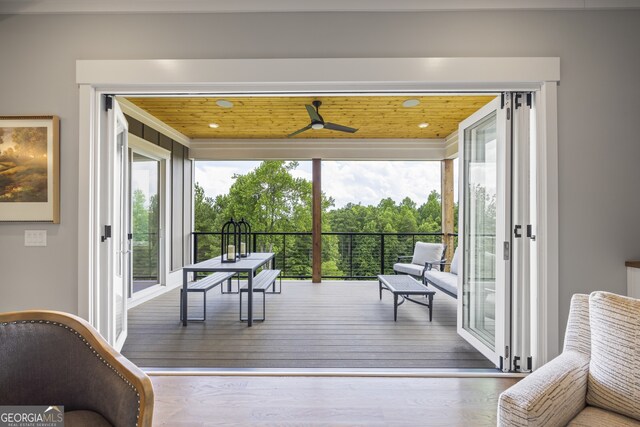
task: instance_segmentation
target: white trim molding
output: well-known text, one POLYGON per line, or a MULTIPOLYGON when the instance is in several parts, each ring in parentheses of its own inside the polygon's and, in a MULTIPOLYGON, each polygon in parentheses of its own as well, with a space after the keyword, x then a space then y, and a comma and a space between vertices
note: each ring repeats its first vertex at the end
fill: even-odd
POLYGON ((389 140, 343 139, 268 139, 262 140, 236 139, 234 140, 191 140, 190 156, 196 160, 270 160, 274 159, 305 160, 316 158, 327 160, 442 160, 445 154, 444 139, 419 139, 413 140, 407 139, 389 140))
POLYGON ((425 91, 440 90, 455 91, 464 90, 481 91, 530 90, 539 89, 542 81, 560 81, 560 59, 555 57, 483 58, 345 58, 182 60, 76 60, 76 82, 81 85, 90 84, 98 90, 109 88, 112 94, 149 92, 154 93, 188 92, 199 93, 237 93, 268 92, 272 93, 359 92, 364 91, 379 92, 425 91))
POLYGON ((442 11, 489 11, 512 10, 583 10, 616 9, 639 9, 640 5, 637 0, 558 0, 550 1, 528 0, 399 0, 390 1, 378 0, 326 0, 319 2, 292 0, 207 0, 122 0, 100 1, 74 0, 1 0, 0 5, 0 14, 109 13, 229 13, 282 12, 419 12, 442 11))
MULTIPOLYGON (((80 87, 79 146, 79 195, 78 254, 79 312, 93 323, 96 306, 96 272, 100 267, 94 254, 99 246, 98 218, 100 201, 96 194, 96 172, 99 160, 100 137, 98 133, 100 117, 99 105, 102 95, 159 94, 261 94, 266 93, 289 94, 364 93, 418 93, 480 91, 493 93, 514 90, 531 90, 537 93, 537 103, 544 108, 538 114, 540 146, 538 158, 540 162, 538 189, 541 201, 538 205, 540 247, 540 279, 539 306, 543 312, 534 326, 540 340, 537 344, 537 360, 541 365, 558 354, 559 339, 558 304, 558 238, 557 87, 560 76, 560 58, 517 58, 371 58, 200 60, 78 60, 76 64, 76 81, 80 87)), ((193 151, 208 149, 199 146, 202 141, 192 141, 193 151)), ((233 148, 226 147, 227 153, 233 153, 233 148)), ((214 156, 211 152, 201 155, 214 156)), ((358 157, 367 157, 365 152, 358 157)))
POLYGON ((135 119, 161 133, 169 137, 183 145, 189 147, 190 145, 190 138, 168 125, 134 104, 130 101, 123 97, 116 97, 116 98, 122 109, 123 113, 135 119))

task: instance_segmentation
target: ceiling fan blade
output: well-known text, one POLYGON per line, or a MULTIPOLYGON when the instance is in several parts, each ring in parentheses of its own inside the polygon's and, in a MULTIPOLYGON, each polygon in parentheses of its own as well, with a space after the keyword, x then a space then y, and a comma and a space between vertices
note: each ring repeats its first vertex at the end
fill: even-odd
POLYGON ((326 129, 344 132, 353 133, 357 132, 358 129, 353 128, 336 124, 328 122, 324 124, 324 128, 326 129))
POLYGON ((323 121, 316 110, 312 105, 305 105, 305 107, 311 119, 311 121, 321 122, 323 121))
POLYGON ((286 136, 289 138, 299 134, 310 129, 311 129, 311 124, 310 124, 305 127, 298 130, 286 136))

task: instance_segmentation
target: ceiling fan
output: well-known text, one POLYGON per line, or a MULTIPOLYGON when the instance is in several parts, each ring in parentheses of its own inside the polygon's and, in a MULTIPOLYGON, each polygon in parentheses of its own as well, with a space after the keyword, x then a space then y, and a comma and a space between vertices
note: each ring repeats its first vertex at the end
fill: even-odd
POLYGON ((355 133, 358 129, 323 121, 324 120, 318 111, 323 102, 317 100, 312 103, 314 105, 305 105, 306 108, 311 120, 310 124, 288 135, 289 138, 311 129, 326 129, 350 133, 355 133))

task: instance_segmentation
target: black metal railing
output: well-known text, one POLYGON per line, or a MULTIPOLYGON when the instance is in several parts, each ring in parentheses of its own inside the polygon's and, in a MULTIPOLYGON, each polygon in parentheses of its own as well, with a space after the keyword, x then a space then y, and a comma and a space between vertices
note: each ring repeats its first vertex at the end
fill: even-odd
MULTIPOLYGON (((416 241, 439 243, 443 242, 449 244, 453 243, 457 236, 438 233, 418 232, 398 233, 353 232, 322 232, 322 278, 327 279, 373 279, 379 274, 393 274, 393 266, 399 255, 412 255, 416 241)), ((251 245, 254 252, 275 252, 277 268, 281 269, 283 277, 291 279, 310 279, 312 272, 312 232, 253 232, 251 245)), ((196 262, 221 255, 220 232, 193 232, 193 261, 196 262)))

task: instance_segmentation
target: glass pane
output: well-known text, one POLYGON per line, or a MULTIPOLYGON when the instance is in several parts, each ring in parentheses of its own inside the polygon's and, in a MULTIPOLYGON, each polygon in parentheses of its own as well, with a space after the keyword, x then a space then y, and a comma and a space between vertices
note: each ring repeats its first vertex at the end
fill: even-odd
POLYGON ((132 244, 132 276, 133 280, 132 291, 134 293, 159 283, 160 240, 159 185, 159 178, 160 162, 135 152, 132 155, 131 174, 132 244))
POLYGON ((497 188, 497 154, 496 113, 494 112, 464 131, 464 172, 465 176, 464 201, 464 228, 463 245, 464 249, 463 300, 463 327, 494 351, 495 349, 495 282, 496 248, 496 210, 497 188))

